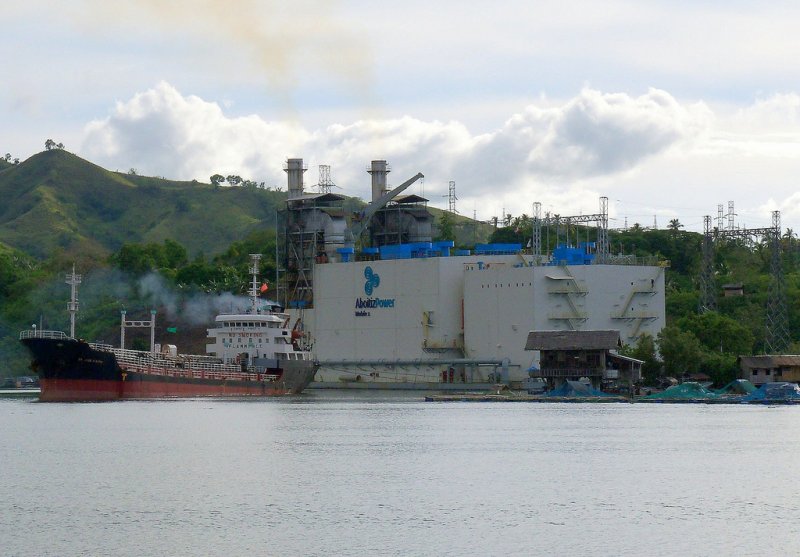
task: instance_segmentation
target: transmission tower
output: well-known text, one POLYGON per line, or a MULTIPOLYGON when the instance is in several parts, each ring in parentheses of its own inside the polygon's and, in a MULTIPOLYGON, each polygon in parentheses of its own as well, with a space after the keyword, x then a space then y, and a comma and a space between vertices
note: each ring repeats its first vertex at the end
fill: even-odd
POLYGON ((319 178, 318 189, 319 193, 323 194, 327 194, 331 192, 331 187, 334 186, 331 178, 330 169, 330 165, 319 165, 319 178))
POLYGON ((728 227, 727 225, 728 230, 734 230, 734 219, 735 215, 734 208, 734 201, 730 200, 728 203, 728 215, 727 213, 728 221, 728 227))
POLYGON ((542 258, 541 231, 541 226, 542 222, 541 215, 541 202, 533 202, 532 233, 531 252, 534 258, 535 265, 541 264, 542 258))
POLYGON ((449 181, 449 191, 448 196, 449 208, 449 212, 453 213, 457 213, 456 206, 457 197, 456 194, 456 188, 455 181, 449 181))
POLYGON ((704 216, 704 234, 702 242, 702 263, 700 281, 700 294, 699 309, 700 313, 712 311, 716 310, 716 291, 714 275, 714 242, 711 216, 704 216))
POLYGON ((608 197, 602 196, 600 199, 600 218, 597 222, 597 259, 599 263, 605 263, 608 258, 609 254, 608 227, 608 197))
POLYGON ((766 326, 766 337, 765 341, 767 350, 773 354, 781 354, 788 348, 790 341, 788 330, 788 313, 785 283, 782 266, 781 247, 781 227, 779 211, 772 211, 772 224, 773 232, 770 239, 771 243, 771 279, 768 291, 766 326))
MULTIPOLYGON (((722 239, 739 239, 750 241, 755 237, 761 237, 769 243, 771 250, 771 278, 768 291, 767 312, 765 320, 765 347, 770 353, 779 354, 786 350, 789 344, 788 323, 788 312, 785 283, 782 267, 780 211, 772 211, 772 227, 750 229, 744 228, 712 229, 710 216, 704 216, 703 260, 700 284, 700 313, 716 310, 716 292, 713 269, 714 261, 715 241, 722 239)), ((732 202, 729 206, 729 224, 733 208, 732 202)))

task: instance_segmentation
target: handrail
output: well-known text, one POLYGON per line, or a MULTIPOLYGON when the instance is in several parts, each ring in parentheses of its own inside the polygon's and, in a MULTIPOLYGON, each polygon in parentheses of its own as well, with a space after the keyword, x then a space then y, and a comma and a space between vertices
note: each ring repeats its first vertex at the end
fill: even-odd
POLYGON ((20 332, 19 340, 34 338, 59 339, 66 339, 71 338, 62 331, 41 330, 39 329, 33 329, 31 330, 24 330, 20 332))

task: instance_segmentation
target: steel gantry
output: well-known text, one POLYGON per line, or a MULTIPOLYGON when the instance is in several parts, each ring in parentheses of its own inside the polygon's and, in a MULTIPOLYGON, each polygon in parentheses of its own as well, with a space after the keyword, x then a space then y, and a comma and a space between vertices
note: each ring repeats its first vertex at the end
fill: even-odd
POLYGON ((542 237, 541 232, 542 226, 556 226, 556 243, 561 243, 562 227, 566 229, 567 243, 570 226, 574 224, 595 223, 597 228, 596 239, 596 263, 603 263, 607 262, 609 254, 608 227, 608 197, 600 197, 600 213, 593 214, 569 216, 553 215, 548 214, 542 220, 541 211, 541 203, 535 202, 533 207, 531 253, 538 265, 542 260, 542 237))
MULTIPOLYGON (((788 314, 785 283, 782 266, 781 247, 781 230, 780 211, 772 211, 772 226, 764 228, 734 228, 729 221, 727 229, 712 228, 710 216, 704 216, 704 234, 702 248, 703 259, 700 280, 700 313, 714 311, 716 307, 716 287, 714 273, 715 246, 717 241, 725 239, 739 239, 751 241, 755 238, 761 238, 769 244, 771 252, 771 277, 769 286, 765 322, 765 348, 769 353, 778 354, 786 350, 790 342, 788 330, 788 314)), ((732 202, 728 209, 732 214, 732 202)))

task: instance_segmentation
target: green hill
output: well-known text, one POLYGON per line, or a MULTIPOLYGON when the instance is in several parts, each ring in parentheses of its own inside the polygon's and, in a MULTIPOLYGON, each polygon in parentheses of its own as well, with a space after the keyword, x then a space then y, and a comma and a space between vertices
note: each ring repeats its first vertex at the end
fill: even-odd
POLYGON ((438 232, 440 228, 442 216, 446 214, 448 218, 452 220, 453 231, 455 236, 455 245, 458 247, 467 247, 471 248, 476 244, 489 242, 496 229, 493 225, 478 221, 472 219, 458 214, 454 214, 444 210, 432 207, 428 207, 428 209, 434 217, 435 228, 438 232))
POLYGON ((0 197, 6 201, 0 209, 0 241, 39 258, 63 251, 72 252, 109 253, 130 242, 159 242, 170 237, 184 245, 192 256, 200 252, 211 254, 222 252, 234 241, 257 229, 274 226, 276 209, 286 197, 282 192, 247 188, 215 188, 208 184, 175 181, 111 172, 63 150, 53 150, 40 153, 19 164, 0 169, 0 197))

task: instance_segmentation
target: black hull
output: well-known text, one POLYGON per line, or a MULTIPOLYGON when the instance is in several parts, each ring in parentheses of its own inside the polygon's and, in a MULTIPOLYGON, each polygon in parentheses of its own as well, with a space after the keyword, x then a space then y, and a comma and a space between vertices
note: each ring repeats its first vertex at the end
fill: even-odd
POLYGON ((59 339, 32 337, 21 339, 34 357, 30 368, 40 377, 42 401, 110 400, 128 398, 189 397, 198 396, 271 396, 300 393, 313 379, 318 365, 308 360, 284 360, 279 368, 267 368, 246 372, 232 366, 219 366, 214 370, 185 369, 179 360, 144 361, 148 354, 141 352, 143 364, 119 363, 113 352, 96 348, 85 342, 66 338, 59 339))

